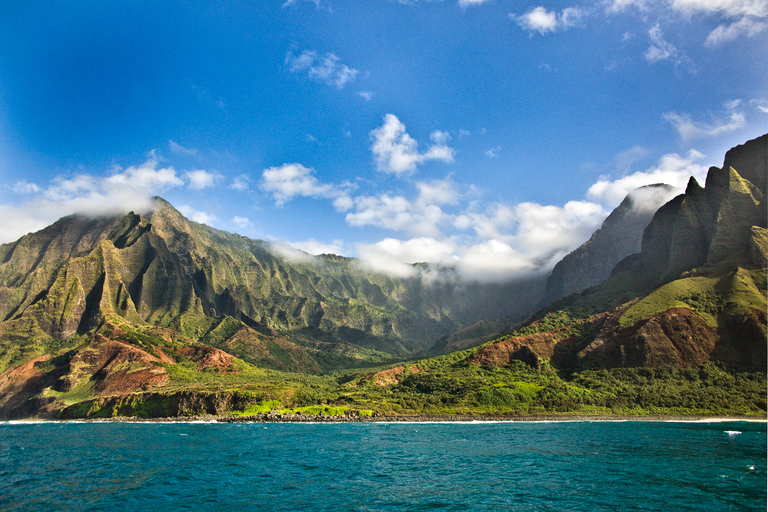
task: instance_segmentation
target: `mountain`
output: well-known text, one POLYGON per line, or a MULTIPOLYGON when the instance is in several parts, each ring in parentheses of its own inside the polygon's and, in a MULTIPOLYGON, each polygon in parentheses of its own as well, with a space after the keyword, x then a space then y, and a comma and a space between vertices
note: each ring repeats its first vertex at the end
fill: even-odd
MULTIPOLYGON (((768 217, 764 200, 768 163, 767 134, 728 151, 722 168, 710 168, 704 188, 692 178, 685 192, 659 207, 643 230, 639 250, 617 261, 606 280, 556 301, 519 323, 543 297, 544 281, 540 277, 504 285, 461 282, 452 270, 415 265, 413 278, 396 278, 368 271, 352 258, 281 251, 267 244, 191 222, 160 198, 153 211, 106 218, 71 216, 0 249, 0 417, 108 417, 119 415, 150 417, 203 414, 300 414, 404 415, 600 413, 741 414, 765 416, 768 217)), ((638 235, 624 232, 645 223, 631 197, 617 209, 590 241, 560 264, 561 283, 580 288, 579 280, 630 249, 638 235)))
POLYGON ((589 240, 558 262, 547 280, 543 302, 547 304, 569 295, 580 292, 607 279, 615 265, 624 258, 640 251, 643 232, 650 222, 657 209, 667 201, 673 188, 663 183, 639 188, 627 196, 621 203, 605 220, 600 229, 595 232, 589 240))
POLYGON ((766 368, 766 276, 768 241, 766 205, 764 199, 768 162, 768 134, 728 151, 722 168, 710 167, 704 188, 691 178, 685 193, 672 199, 657 211, 643 233, 640 251, 621 260, 606 281, 583 292, 554 303, 536 315, 514 336, 508 336, 475 355, 476 360, 496 364, 513 359, 535 361, 539 358, 549 360, 558 367, 573 370, 594 367, 689 367, 708 361, 718 361, 732 368, 764 372, 766 368))
POLYGON ((287 254, 264 243, 191 222, 159 197, 152 212, 107 218, 65 217, 47 228, 0 247, 0 370, 49 352, 77 345, 100 331, 111 322, 169 329, 190 339, 225 350, 252 363, 277 369, 309 372, 409 356, 429 348, 438 338, 477 322, 524 315, 531 312, 523 297, 540 297, 543 281, 538 278, 516 283, 485 284, 461 282, 449 269, 440 270, 440 278, 427 280, 416 268, 414 277, 402 279, 367 271, 354 259, 330 255, 316 257, 297 251, 287 254))

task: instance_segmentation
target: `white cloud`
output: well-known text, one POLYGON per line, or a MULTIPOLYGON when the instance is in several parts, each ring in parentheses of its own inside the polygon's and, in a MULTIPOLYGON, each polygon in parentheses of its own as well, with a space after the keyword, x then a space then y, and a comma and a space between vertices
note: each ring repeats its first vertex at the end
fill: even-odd
MULTIPOLYGON (((183 180, 177 176, 173 167, 162 168, 158 169, 159 162, 153 150, 150 154, 150 158, 140 166, 132 166, 122 171, 117 172, 105 180, 108 186, 115 187, 116 192, 120 186, 146 194, 154 193, 174 187, 183 185, 183 180)), ((87 188, 92 185, 85 185, 82 180, 100 182, 100 179, 83 175, 66 187, 87 188)))
POLYGON ((148 159, 143 164, 122 169, 118 167, 113 168, 111 176, 105 177, 82 174, 67 177, 61 176, 54 178, 48 187, 19 181, 13 188, 18 192, 29 196, 25 202, 18 206, 0 206, 3 220, 0 230, 0 243, 9 242, 28 232, 41 229, 64 216, 75 213, 90 215, 121 214, 129 211, 144 212, 149 211, 152 207, 151 197, 171 188, 182 186, 185 182, 178 177, 173 167, 160 167, 155 153, 151 152, 148 159))
POLYGON ((282 6, 281 8, 284 9, 291 6, 299 4, 299 2, 303 1, 305 3, 310 3, 314 5, 316 10, 325 10, 329 12, 333 12, 332 8, 331 8, 330 4, 322 3, 320 0, 287 0, 282 6))
POLYGON ((196 170, 188 171, 184 173, 184 177, 189 183, 188 185, 190 189, 201 190, 212 187, 224 177, 216 172, 210 172, 200 169, 196 170))
POLYGON ((40 212, 28 206, 22 208, 6 205, 0 205, 0 216, 3 220, 0 224, 0 243, 6 243, 14 241, 27 234, 42 229, 57 219, 42 215, 38 215, 40 212))
POLYGON ((523 273, 536 270, 534 263, 524 254, 499 240, 492 239, 467 248, 462 252, 462 256, 458 265, 460 275, 466 279, 484 282, 500 281, 512 278, 523 273))
POLYGON ((671 0, 670 4, 673 10, 688 14, 697 13, 720 13, 731 17, 750 16, 768 16, 768 4, 763 0, 671 0))
POLYGON ((678 55, 678 51, 676 47, 664 39, 664 37, 659 24, 658 23, 648 31, 651 44, 644 54, 646 60, 652 63, 673 59, 678 55))
POLYGON ((196 210, 188 205, 181 205, 176 208, 183 215, 189 219, 193 221, 201 224, 205 224, 211 226, 217 219, 215 215, 210 214, 206 212, 196 210))
POLYGON ((449 240, 439 240, 428 237, 419 237, 404 241, 392 238, 387 238, 373 244, 357 244, 356 248, 363 265, 371 270, 401 277, 411 277, 416 275, 416 269, 411 265, 415 263, 452 261, 456 246, 449 240))
POLYGON ((246 217, 235 216, 232 220, 232 223, 241 229, 251 229, 253 226, 252 222, 246 217))
POLYGON ((458 3, 461 8, 464 9, 468 8, 470 6, 475 6, 484 4, 490 2, 490 0, 458 0, 458 3))
POLYGON ((340 63, 339 57, 332 53, 328 53, 323 57, 319 57, 316 51, 306 50, 296 57, 292 52, 288 52, 285 62, 289 67, 290 72, 294 73, 299 72, 307 72, 308 76, 313 79, 330 85, 334 85, 339 89, 343 88, 348 82, 354 81, 358 73, 357 70, 340 63))
POLYGON ((429 160, 439 160, 449 163, 453 162, 455 150, 445 145, 450 138, 447 132, 436 131, 432 133, 431 138, 434 144, 424 153, 419 153, 418 144, 406 131, 405 125, 393 114, 386 114, 383 125, 379 128, 372 130, 370 134, 373 144, 371 148, 375 158, 378 170, 400 176, 414 171, 419 164, 429 160))
POLYGON ((705 155, 691 149, 685 157, 675 154, 669 154, 662 156, 658 165, 645 171, 639 172, 611 181, 607 178, 602 178, 590 187, 587 193, 588 198, 601 202, 612 207, 617 205, 632 191, 640 187, 653 184, 665 183, 676 188, 671 194, 678 194, 684 191, 690 177, 695 177, 700 184, 704 183, 708 167, 695 163, 705 155))
POLYGON ((363 98, 367 101, 371 101, 374 95, 374 93, 369 91, 361 91, 357 93, 358 95, 359 96, 363 98))
MULTIPOLYGON (((753 37, 767 28, 768 4, 765 0, 614 0, 608 3, 607 11, 611 13, 624 12, 631 8, 637 8, 645 18, 652 9, 656 10, 667 18, 682 17, 687 21, 694 15, 711 16, 729 20, 729 22, 718 25, 709 35, 706 40, 706 46, 716 46, 743 36, 753 37)), ((660 44, 655 43, 645 52, 648 60, 659 57, 655 60, 667 60, 662 57, 676 49, 667 42, 662 39, 660 44)))
POLYGON ((768 100, 762 99, 763 98, 759 98, 750 101, 750 105, 752 105, 757 109, 763 113, 768 114, 768 100))
POLYGON ((168 140, 171 152, 188 156, 196 156, 199 151, 195 148, 187 148, 177 143, 172 140, 168 140))
POLYGON ((663 118, 669 122, 678 132, 683 141, 687 141, 700 138, 716 136, 742 128, 746 125, 745 113, 740 108, 741 104, 741 100, 735 100, 725 104, 725 117, 722 119, 716 119, 710 123, 693 121, 689 114, 679 114, 675 112, 670 112, 663 114, 663 118))
POLYGON ((345 219, 347 223, 353 226, 361 226, 370 225, 382 228, 405 232, 412 235, 433 236, 441 236, 442 232, 439 226, 447 222, 449 218, 438 205, 432 204, 419 205, 409 201, 404 196, 391 196, 384 194, 376 197, 368 196, 361 196, 354 199, 355 210, 347 214, 345 219))
POLYGON ((331 254, 344 255, 343 240, 335 240, 330 244, 318 241, 311 238, 302 242, 289 242, 288 245, 296 249, 312 255, 331 254))
POLYGON ((499 154, 499 151, 502 149, 501 146, 496 146, 493 148, 488 149, 485 153, 489 158, 498 158, 499 154))
POLYGON ((12 188, 13 192, 17 194, 22 195, 34 194, 40 192, 41 190, 39 186, 35 184, 24 181, 17 181, 15 185, 12 188))
POLYGON ((291 164, 285 164, 279 167, 272 167, 263 171, 263 177, 261 185, 262 190, 271 194, 278 205, 282 205, 296 197, 330 198, 336 200, 335 204, 341 205, 348 204, 347 192, 351 185, 345 184, 340 186, 321 183, 314 175, 314 169, 307 168, 300 164, 295 163, 291 164))
POLYGON ((562 10, 559 14, 555 11, 548 11, 542 6, 538 6, 521 15, 509 14, 510 19, 516 22, 521 28, 530 32, 538 31, 542 35, 559 31, 566 30, 572 27, 586 14, 585 11, 577 7, 569 7, 562 10))
POLYGON ((249 190, 250 186, 249 184, 250 180, 250 176, 243 174, 234 178, 232 184, 228 187, 238 191, 242 191, 249 190))
POLYGON ((723 24, 715 28, 708 36, 706 42, 707 46, 716 46, 738 38, 742 36, 753 37, 763 31, 768 25, 765 21, 757 18, 745 16, 737 21, 727 25, 723 24))
POLYGON ((353 199, 354 211, 347 214, 345 219, 348 224, 355 226, 361 226, 370 225, 386 229, 401 231, 414 236, 438 237, 442 235, 441 226, 451 223, 452 216, 444 212, 441 206, 458 204, 459 195, 454 184, 450 179, 415 183, 420 195, 412 202, 402 196, 391 196, 387 194, 376 196, 359 196, 353 199))

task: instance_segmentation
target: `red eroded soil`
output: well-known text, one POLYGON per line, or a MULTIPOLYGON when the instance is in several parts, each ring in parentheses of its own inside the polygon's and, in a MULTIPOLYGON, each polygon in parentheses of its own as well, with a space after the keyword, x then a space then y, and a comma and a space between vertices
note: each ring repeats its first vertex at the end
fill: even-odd
POLYGON ((204 346, 198 347, 184 347, 179 349, 178 352, 196 362, 198 370, 213 370, 221 372, 225 372, 231 370, 232 356, 224 351, 212 347, 204 346))

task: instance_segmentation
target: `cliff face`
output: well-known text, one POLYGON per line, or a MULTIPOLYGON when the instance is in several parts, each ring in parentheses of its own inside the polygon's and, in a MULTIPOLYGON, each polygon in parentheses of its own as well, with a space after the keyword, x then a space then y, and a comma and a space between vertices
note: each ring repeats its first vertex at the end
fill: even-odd
POLYGON ((558 299, 584 290, 602 282, 610 276, 612 270, 619 261, 628 256, 640 251, 643 232, 648 225, 657 209, 670 198, 672 187, 661 184, 641 188, 626 197, 622 202, 605 220, 600 229, 596 231, 588 241, 562 259, 554 268, 546 283, 544 302, 551 303, 558 299))
POLYGON ((537 333, 506 337, 475 355, 477 361, 501 366, 512 359, 526 360, 548 359, 557 366, 569 369, 654 366, 689 367, 714 359, 734 368, 766 371, 766 316, 768 283, 768 216, 764 200, 766 177, 768 173, 768 134, 727 152, 723 168, 710 168, 704 188, 691 178, 685 193, 659 208, 643 232, 640 250, 617 263, 608 279, 578 296, 561 300, 535 316, 523 329, 537 333), (548 325, 561 318, 567 318, 566 325, 553 330, 548 325), (593 315, 606 308, 617 308, 609 313, 593 315))
POLYGON ((279 255, 266 242, 249 239, 188 221, 167 203, 158 199, 154 212, 110 218, 67 217, 40 232, 28 235, 13 244, 0 245, 0 370, 42 354, 76 344, 100 330, 114 316, 135 325, 167 328, 194 340, 223 349, 256 364, 284 370, 312 371, 409 354, 428 348, 440 337, 475 322, 522 314, 530 305, 522 297, 540 297, 541 279, 511 284, 460 283, 449 275, 445 280, 429 284, 418 278, 400 279, 365 271, 351 258, 312 256, 297 252, 292 258, 279 255))

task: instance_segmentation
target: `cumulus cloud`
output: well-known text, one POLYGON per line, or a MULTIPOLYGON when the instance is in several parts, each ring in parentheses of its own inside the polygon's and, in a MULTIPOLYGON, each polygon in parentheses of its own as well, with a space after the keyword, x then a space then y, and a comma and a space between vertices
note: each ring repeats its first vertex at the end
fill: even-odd
MULTIPOLYGON (((546 272, 558 261, 589 238, 600 226, 608 213, 628 195, 633 197, 637 209, 655 209, 683 190, 691 175, 703 183, 708 168, 697 163, 704 155, 691 150, 685 157, 675 154, 663 155, 656 167, 615 179, 601 178, 589 189, 586 200, 568 202, 564 205, 545 205, 529 202, 517 204, 492 204, 479 211, 475 202, 464 207, 455 186, 436 183, 422 189, 420 207, 418 198, 410 202, 403 196, 379 196, 358 204, 348 219, 401 232, 412 237, 408 239, 388 238, 373 244, 360 244, 356 246, 359 256, 372 269, 401 276, 415 276, 414 262, 427 262, 453 266, 463 278, 482 281, 503 280, 534 272, 546 272), (677 188, 659 187, 637 188, 665 182, 677 188), (444 194, 431 194, 445 187, 444 194), (430 213, 425 204, 436 208, 430 213), (422 226, 417 231, 412 226, 422 226)), ((647 153, 642 148, 634 147, 616 161, 631 161, 647 153)))
POLYGON ((196 190, 201 190, 215 186, 223 177, 222 175, 215 172, 210 172, 198 169, 199 170, 195 170, 184 172, 184 177, 188 182, 189 188, 196 190))
POLYGON ((200 211, 193 208, 188 205, 181 205, 176 208, 183 215, 189 219, 195 222, 202 224, 211 225, 217 220, 215 215, 210 214, 206 212, 200 211))
POLYGON ((344 255, 344 245, 342 240, 335 240, 330 243, 326 243, 318 241, 312 238, 302 242, 289 242, 288 245, 293 248, 312 255, 331 254, 344 255))
POLYGON ((309 50, 304 50, 298 57, 289 51, 286 57, 285 62, 289 67, 290 72, 294 73, 301 72, 306 72, 310 78, 330 85, 335 86, 339 89, 343 88, 347 83, 354 81, 358 73, 356 69, 351 68, 341 63, 339 57, 332 53, 327 53, 324 57, 320 57, 315 51, 309 50))
POLYGON ((433 145, 424 153, 418 152, 418 144, 406 131, 405 125, 393 114, 386 114, 384 118, 384 124, 370 133, 373 143, 371 148, 374 155, 378 170, 399 176, 415 171, 417 165, 430 160, 438 160, 448 163, 453 163, 455 150, 446 145, 451 136, 446 132, 436 131, 432 133, 431 138, 433 145))
POLYGON ((250 178, 247 174, 243 174, 234 178, 232 182, 229 186, 229 188, 239 191, 244 191, 249 190, 250 186, 250 178))
POLYGON ((142 164, 125 168, 116 167, 112 169, 112 174, 106 177, 83 174, 56 177, 46 186, 19 181, 13 188, 17 193, 26 195, 26 201, 18 206, 1 206, 4 221, 0 230, 0 243, 12 241, 26 233, 43 228, 61 217, 75 213, 94 215, 122 213, 129 211, 149 211, 152 206, 151 197, 171 188, 183 186, 184 182, 172 167, 161 167, 155 153, 151 152, 148 159, 142 164))
POLYGON ((263 177, 261 189, 271 194, 278 205, 282 205, 297 196, 308 197, 331 197, 335 195, 334 185, 328 184, 322 184, 314 175, 314 169, 307 168, 300 164, 285 164, 279 167, 272 167, 263 171, 263 177))
POLYGON ((735 100, 725 104, 725 113, 724 118, 719 119, 715 119, 711 122, 693 121, 689 114, 679 114, 675 112, 670 112, 663 114, 663 118, 671 124, 678 132, 683 141, 687 141, 700 138, 716 136, 742 128, 746 125, 745 114, 741 108, 741 100, 735 100))
POLYGON ((373 244, 357 244, 356 248, 363 265, 369 269, 401 277, 411 277, 417 274, 412 264, 422 262, 435 262, 452 261, 456 246, 449 240, 439 240, 428 237, 418 237, 404 241, 393 238, 387 238, 373 244))
POLYGON ((508 245, 526 257, 528 266, 547 266, 554 263, 588 238, 594 230, 598 228, 608 213, 601 205, 586 201, 570 201, 563 206, 545 205, 529 202, 512 205, 494 205, 483 212, 467 212, 457 217, 455 224, 457 228, 473 230, 479 239, 487 241, 493 240, 508 245))
POLYGON ((437 237, 442 235, 441 226, 451 222, 452 216, 444 212, 441 206, 446 205, 456 205, 459 195, 453 182, 449 180, 436 180, 429 182, 420 182, 415 185, 419 192, 417 199, 411 201, 403 196, 392 196, 388 194, 384 194, 377 196, 359 196, 353 199, 354 210, 347 214, 345 219, 348 224, 355 226, 362 226, 369 225, 404 232, 413 236, 422 236, 437 237))
POLYGON ((632 191, 640 187, 653 184, 664 183, 676 188, 669 194, 673 195, 681 193, 685 188, 690 177, 695 177, 699 183, 704 183, 709 167, 695 163, 705 156, 698 151, 690 150, 685 157, 675 154, 669 154, 662 156, 658 165, 645 171, 634 173, 612 181, 607 178, 602 178, 590 187, 587 193, 588 198, 613 207, 617 205, 632 191))
POLYGON ((562 10, 559 14, 555 11, 548 11, 542 6, 538 6, 533 8, 521 15, 509 14, 510 18, 518 24, 521 28, 530 32, 538 31, 542 35, 549 33, 566 30, 572 27, 585 15, 585 11, 577 7, 569 7, 562 10))

